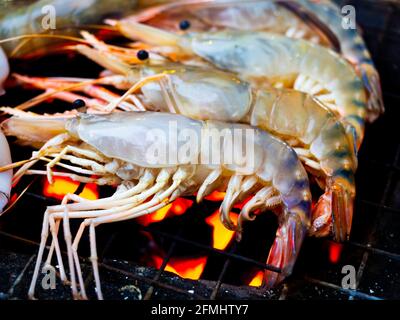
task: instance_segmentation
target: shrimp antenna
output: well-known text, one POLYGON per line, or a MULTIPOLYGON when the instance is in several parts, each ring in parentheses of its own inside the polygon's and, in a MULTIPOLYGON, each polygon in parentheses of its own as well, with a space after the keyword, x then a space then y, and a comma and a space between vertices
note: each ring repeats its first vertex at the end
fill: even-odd
POLYGON ((20 40, 23 40, 14 48, 10 54, 10 57, 14 57, 19 50, 24 46, 31 40, 35 38, 46 38, 57 39, 68 40, 81 43, 86 43, 87 45, 87 41, 83 39, 77 37, 61 35, 36 34, 25 34, 27 35, 22 35, 8 38, 0 40, 0 44, 3 43, 20 40))
POLYGON ((49 38, 58 39, 69 40, 82 43, 89 44, 86 40, 77 37, 61 35, 56 35, 38 34, 25 34, 27 35, 22 35, 8 38, 0 40, 0 44, 8 42, 26 39, 41 38, 49 38))
POLYGON ((41 158, 39 157, 34 157, 36 158, 31 158, 29 159, 16 162, 10 164, 2 167, 0 167, 0 173, 16 168, 21 166, 27 163, 38 160, 41 158))
MULTIPOLYGON (((88 85, 100 83, 105 80, 103 78, 100 78, 96 79, 90 79, 79 82, 66 86, 55 89, 52 89, 52 90, 39 95, 15 107, 15 109, 22 110, 26 110, 37 104, 50 98, 56 94, 60 92, 71 91, 78 88, 88 85)), ((23 77, 17 74, 12 75, 18 79, 22 78, 23 77)))
POLYGON ((16 201, 11 202, 11 204, 4 210, 0 213, 0 217, 5 214, 13 208, 15 207, 15 206, 19 201, 22 197, 29 189, 37 179, 39 177, 35 177, 28 185, 28 186, 24 188, 24 189, 15 200, 16 201))
POLYGON ((89 25, 84 25, 80 28, 85 29, 94 29, 103 30, 116 31, 118 30, 114 27, 110 25, 104 25, 88 24, 89 25))

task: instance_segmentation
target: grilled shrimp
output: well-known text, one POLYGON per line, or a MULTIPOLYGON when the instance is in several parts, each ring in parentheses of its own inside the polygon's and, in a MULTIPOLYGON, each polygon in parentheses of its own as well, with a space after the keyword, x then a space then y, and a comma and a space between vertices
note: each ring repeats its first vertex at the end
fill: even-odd
POLYGON ((331 46, 330 39, 323 33, 318 30, 324 27, 320 23, 318 28, 312 28, 309 24, 316 21, 303 21, 296 12, 287 9, 292 7, 283 2, 256 0, 243 1, 239 0, 185 0, 171 2, 154 7, 148 8, 125 18, 124 19, 148 24, 165 30, 177 32, 185 31, 187 26, 189 32, 197 32, 223 30, 229 29, 255 31, 267 31, 286 35, 290 37, 306 39, 316 43, 327 45, 331 46), (186 26, 181 23, 185 21, 189 22, 186 26))
MULTIPOLYGON (((354 175, 357 165, 356 155, 344 128, 333 113, 310 95, 289 89, 283 90, 272 89, 262 90, 252 90, 250 84, 239 80, 231 74, 214 70, 206 70, 195 67, 144 66, 139 69, 143 85, 142 92, 145 101, 149 104, 148 108, 153 108, 166 112, 178 113, 195 119, 245 123, 265 130, 283 139, 294 148, 310 173, 316 177, 325 192, 313 210, 313 223, 311 233, 322 237, 330 233, 333 221, 333 233, 337 241, 345 241, 350 234, 355 192, 355 184, 354 175), (164 74, 160 81, 161 85, 146 81, 153 78, 157 75, 164 74)), ((129 76, 134 78, 134 72, 129 76)))
MULTIPOLYGON (((357 165, 357 161, 354 151, 343 126, 330 111, 311 95, 288 89, 252 89, 250 84, 240 80, 233 74, 217 70, 174 64, 166 64, 159 66, 146 65, 122 68, 123 63, 116 58, 86 47, 80 47, 79 51, 88 57, 100 63, 110 71, 124 75, 101 78, 103 84, 113 85, 121 89, 129 89, 123 97, 115 100, 102 110, 107 113, 113 111, 127 98, 141 89, 141 96, 136 97, 142 107, 147 110, 177 113, 197 120, 216 120, 228 122, 250 124, 272 133, 285 141, 295 149, 308 172, 314 176, 325 193, 314 207, 311 234, 318 236, 325 236, 332 232, 336 241, 345 241, 350 234, 355 193, 354 175, 357 165)), ((69 88, 73 83, 66 82, 67 78, 48 79, 19 77, 38 88, 69 88)), ((75 99, 90 100, 86 97, 64 92, 62 97, 68 101, 75 99), (67 98, 71 94, 71 99, 67 98)), ((93 90, 89 90, 75 86, 74 89, 93 94, 93 90)), ((19 114, 12 110, 2 109, 12 114, 19 114)), ((222 211, 231 209, 222 207, 222 211)))
POLYGON ((292 87, 296 90, 312 94, 338 115, 345 126, 350 138, 354 141, 354 145, 357 150, 360 146, 364 135, 365 120, 367 116, 366 95, 362 82, 351 65, 337 54, 330 50, 300 39, 296 40, 274 34, 263 32, 217 32, 194 34, 182 36, 137 23, 120 21, 115 24, 124 35, 150 44, 163 46, 165 51, 176 59, 193 62, 194 58, 200 59, 221 69, 234 72, 241 78, 250 81, 258 87, 264 87, 268 84, 278 87, 292 87))
MULTIPOLYGON (((255 218, 254 211, 270 209, 279 206, 278 216, 279 226, 267 261, 274 271, 266 270, 267 285, 272 286, 290 274, 310 223, 311 197, 307 175, 296 154, 287 144, 262 130, 241 124, 228 124, 223 122, 193 120, 180 115, 149 112, 119 112, 106 115, 84 115, 71 119, 47 119, 10 118, 3 125, 6 131, 19 127, 33 131, 47 121, 47 128, 54 126, 53 131, 60 133, 51 139, 14 175, 17 180, 24 174, 40 174, 40 171, 30 169, 39 159, 47 162, 47 174, 51 180, 53 174, 52 167, 56 165, 69 169, 72 173, 63 173, 78 181, 94 181, 99 184, 114 184, 118 181, 120 187, 115 195, 109 198, 91 201, 68 194, 61 205, 48 207, 44 219, 40 248, 29 294, 33 296, 36 281, 50 227, 62 277, 66 277, 57 240, 58 223, 63 220, 67 246, 73 293, 77 298, 75 272, 76 266, 80 287, 84 290, 77 252, 78 245, 85 228, 89 227, 91 247, 91 255, 98 297, 102 299, 95 240, 95 227, 101 224, 132 219, 159 209, 180 196, 193 195, 196 191, 198 201, 217 188, 227 191, 222 206, 231 207, 251 194, 256 194, 243 208, 239 220, 255 218), (75 239, 70 241, 69 218, 84 219, 75 239), (279 275, 276 271, 278 267, 283 271, 279 275)), ((224 217, 225 225, 232 227, 231 217, 224 217)))
MULTIPOLYGON (((11 188, 12 174, 12 170, 7 170, 9 171, 0 172, 0 216, 4 208, 7 204, 9 200, 10 196, 11 188)), ((2 167, 11 164, 11 156, 9 146, 7 141, 2 131, 0 129, 0 166, 2 167)))
POLYGON ((282 34, 289 37, 306 39, 319 44, 331 47, 339 52, 354 65, 363 82, 365 87, 369 94, 368 105, 368 120, 372 122, 384 111, 379 75, 375 67, 368 50, 362 38, 356 28, 344 28, 340 7, 328 0, 319 1, 311 0, 275 1, 271 0, 252 0, 244 2, 240 0, 184 0, 164 4, 157 7, 147 9, 125 19, 141 22, 171 31, 179 31, 180 22, 186 20, 190 22, 190 32, 208 31, 225 29, 256 31, 267 31, 282 34))

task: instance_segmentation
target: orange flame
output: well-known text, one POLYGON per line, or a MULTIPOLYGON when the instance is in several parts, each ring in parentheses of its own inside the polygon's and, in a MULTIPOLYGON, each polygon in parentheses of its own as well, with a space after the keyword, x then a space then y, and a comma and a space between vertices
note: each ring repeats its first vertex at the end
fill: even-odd
POLYGON ((256 275, 251 281, 248 286, 259 287, 262 285, 264 276, 264 272, 260 271, 256 274, 256 275))
POLYGON ((216 202, 223 201, 224 198, 226 194, 225 192, 213 191, 212 193, 204 198, 205 199, 207 200, 216 202))
POLYGON ((162 221, 169 216, 178 216, 184 214, 188 208, 189 208, 193 205, 193 201, 186 199, 182 198, 178 198, 172 203, 160 209, 153 213, 138 218, 138 222, 144 226, 148 226, 150 224, 162 221))
POLYGON ((339 243, 331 242, 329 246, 329 259, 331 263, 335 264, 339 262, 341 254, 343 247, 343 245, 339 243))
POLYGON ((181 198, 177 198, 172 204, 171 211, 174 215, 179 215, 177 216, 184 214, 187 210, 189 208, 193 205, 193 201, 188 199, 181 198))
MULTIPOLYGON (((207 257, 201 257, 197 258, 186 259, 182 258, 171 258, 165 268, 165 271, 168 271, 178 275, 183 278, 187 279, 198 280, 201 276, 204 270, 205 266, 207 262, 207 257)), ((154 261, 157 268, 161 267, 163 259, 157 256, 154 256, 154 261)))
MULTIPOLYGON (((220 213, 218 209, 210 216, 204 221, 208 224, 213 228, 213 237, 212 235, 213 242, 213 246, 215 249, 224 250, 228 245, 231 241, 234 235, 234 231, 227 230, 220 220, 220 213)), ((231 213, 231 218, 236 225, 237 221, 237 215, 231 213)))
POLYGON ((248 202, 254 197, 252 196, 250 196, 246 198, 243 202, 235 204, 234 207, 235 208, 240 210, 244 209, 243 208, 247 203, 248 202))
POLYGON ((138 218, 137 220, 140 224, 144 226, 148 226, 149 224, 162 221, 166 217, 172 206, 172 204, 168 204, 168 205, 160 209, 155 212, 138 218))
MULTIPOLYGON (((43 189, 43 194, 47 197, 56 198, 54 199, 62 200, 66 194, 74 193, 78 187, 80 183, 69 178, 65 177, 53 177, 53 182, 51 185, 46 178, 43 189)), ((90 200, 95 200, 99 198, 98 185, 91 183, 85 185, 83 191, 78 195, 81 197, 90 200)))

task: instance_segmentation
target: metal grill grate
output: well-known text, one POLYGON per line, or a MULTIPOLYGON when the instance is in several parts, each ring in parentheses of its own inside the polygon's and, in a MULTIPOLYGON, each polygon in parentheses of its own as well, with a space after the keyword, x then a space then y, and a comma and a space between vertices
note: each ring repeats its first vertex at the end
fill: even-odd
MULTIPOLYGON (((190 239, 185 231, 192 216, 186 214, 180 217, 179 228, 169 233, 151 226, 141 228, 144 232, 149 232, 168 244, 166 254, 159 270, 145 268, 118 260, 107 258, 111 248, 122 244, 117 241, 120 233, 134 227, 130 232, 136 232, 139 226, 130 224, 122 230, 115 231, 99 248, 105 248, 102 254, 101 271, 105 293, 113 292, 109 298, 138 299, 162 299, 166 298, 187 299, 223 299, 227 298, 278 299, 387 299, 400 298, 400 223, 400 142, 398 138, 398 126, 400 97, 400 58, 398 54, 400 47, 400 3, 396 1, 382 1, 362 0, 358 1, 337 1, 342 4, 353 4, 357 10, 357 18, 364 31, 364 35, 381 75, 386 109, 385 115, 374 124, 368 127, 364 143, 360 151, 357 178, 358 193, 351 241, 342 245, 337 245, 326 239, 307 239, 301 253, 293 275, 282 286, 266 292, 262 289, 226 284, 227 275, 237 262, 259 269, 270 267, 240 252, 234 244, 228 252, 222 252, 203 242, 190 239), (164 271, 172 256, 181 246, 194 250, 199 250, 219 259, 221 268, 214 281, 206 280, 195 281, 183 280, 164 271), (341 270, 344 265, 353 265, 357 270, 357 290, 349 290, 341 288, 341 270), (133 283, 139 290, 125 287, 133 283)), ((5 217, 6 222, 0 220, 0 273, 5 280, 0 282, 0 299, 25 298, 37 250, 37 242, 29 239, 37 239, 38 228, 33 228, 22 236, 12 217, 5 217)), ((34 192, 28 192, 23 203, 17 209, 20 219, 25 213, 24 223, 41 218, 39 213, 27 218, 26 213, 34 202, 35 210, 42 212, 49 200, 34 192)), ((39 293, 39 297, 50 299, 69 299, 69 289, 60 285, 56 291, 39 293)), ((83 266, 87 271, 86 282, 92 284, 89 262, 82 257, 83 266)))

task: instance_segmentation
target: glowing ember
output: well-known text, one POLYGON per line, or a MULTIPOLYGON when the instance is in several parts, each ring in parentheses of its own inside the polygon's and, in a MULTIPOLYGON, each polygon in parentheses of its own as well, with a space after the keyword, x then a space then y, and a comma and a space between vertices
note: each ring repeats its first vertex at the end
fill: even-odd
MULTIPOLYGON (((80 183, 72 180, 72 179, 64 177, 53 177, 53 184, 50 184, 45 178, 43 193, 47 197, 56 198, 54 199, 62 200, 66 194, 73 193, 76 191, 80 183)), ((95 200, 99 198, 98 186, 95 184, 86 184, 83 190, 79 195, 81 197, 90 200, 95 200)))
MULTIPOLYGON (((188 259, 182 258, 171 258, 165 268, 165 271, 168 271, 178 275, 183 278, 187 279, 198 280, 201 276, 207 262, 207 257, 200 257, 198 258, 192 258, 188 259)), ((163 259, 157 256, 154 256, 154 261, 157 268, 161 267, 163 259)))
POLYGON ((219 201, 223 201, 224 198, 226 193, 224 192, 214 191, 209 195, 205 197, 206 200, 218 202, 219 201))
POLYGON ((159 222, 170 216, 178 216, 184 214, 188 208, 192 206, 193 201, 183 198, 179 198, 171 204, 169 204, 163 208, 160 209, 153 213, 139 218, 138 221, 141 225, 147 226, 150 224, 159 222))
POLYGON ((247 202, 249 202, 253 197, 251 196, 249 197, 242 202, 235 205, 234 208, 241 210, 242 210, 242 209, 247 202))
POLYGON ((264 272, 260 271, 256 274, 256 275, 251 281, 248 286, 259 287, 262 285, 264 274, 264 272))
MULTIPOLYGON (((228 245, 231 241, 234 235, 234 231, 227 230, 220 220, 220 214, 218 209, 210 216, 206 220, 207 224, 209 224, 213 229, 213 246, 215 249, 224 250, 228 245)), ((232 221, 236 224, 238 219, 236 214, 231 213, 231 217, 232 221)))
POLYGON ((331 242, 329 246, 329 259, 331 263, 335 264, 339 262, 341 254, 343 247, 343 245, 339 243, 331 242))
POLYGON ((9 203, 10 201, 10 205, 14 203, 18 198, 18 194, 14 193, 15 194, 12 194, 9 203))
POLYGON ((144 226, 148 226, 149 224, 159 222, 163 220, 167 215, 172 206, 172 204, 170 204, 162 208, 151 214, 146 215, 138 218, 137 220, 140 224, 144 226))
POLYGON ((191 200, 186 199, 182 198, 178 198, 172 203, 171 212, 175 214, 173 215, 181 215, 185 213, 187 209, 191 207, 193 205, 193 201, 191 200))

